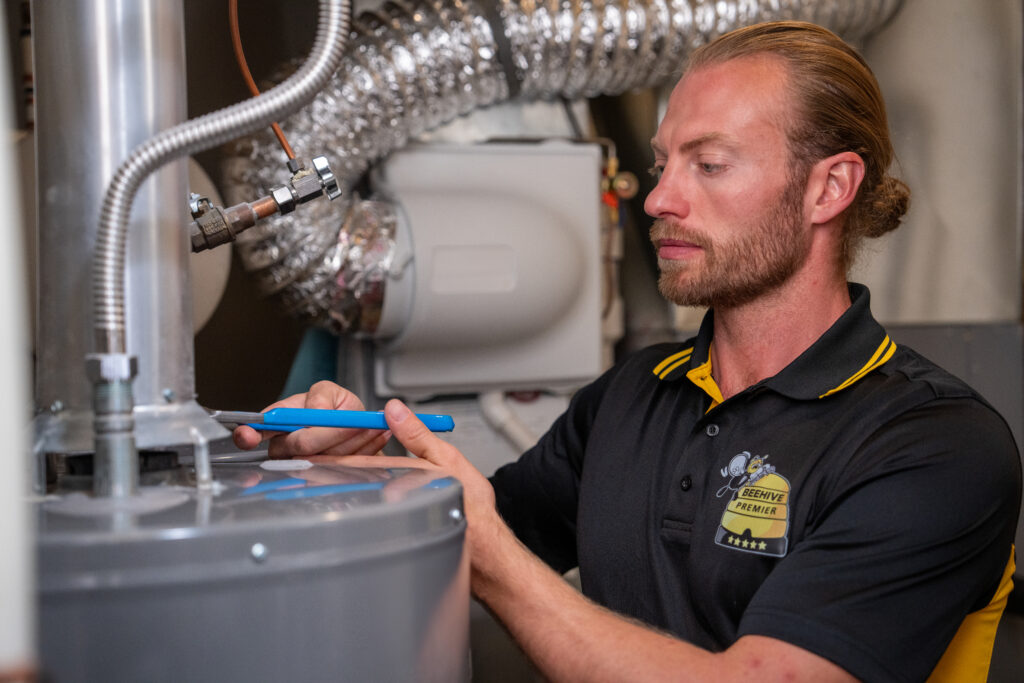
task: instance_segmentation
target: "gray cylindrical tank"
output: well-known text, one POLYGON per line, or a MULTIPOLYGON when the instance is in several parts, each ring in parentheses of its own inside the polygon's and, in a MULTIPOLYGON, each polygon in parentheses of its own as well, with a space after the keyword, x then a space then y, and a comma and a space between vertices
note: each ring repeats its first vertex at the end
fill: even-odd
POLYGON ((319 465, 290 472, 267 471, 256 464, 216 465, 217 494, 172 484, 148 488, 136 500, 120 501, 70 494, 38 504, 40 658, 42 673, 57 683, 68 681, 468 681, 468 567, 461 558, 465 526, 461 511, 461 489, 454 480, 419 471, 369 471, 319 465))

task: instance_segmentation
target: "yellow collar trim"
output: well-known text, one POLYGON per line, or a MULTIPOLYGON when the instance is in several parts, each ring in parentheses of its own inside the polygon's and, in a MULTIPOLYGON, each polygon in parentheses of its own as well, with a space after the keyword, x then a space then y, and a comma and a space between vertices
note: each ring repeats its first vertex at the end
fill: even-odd
MULTIPOLYGON (((818 397, 823 398, 843 390, 856 382, 870 372, 886 363, 895 353, 897 346, 887 335, 867 363, 851 376, 839 385, 818 397)), ((724 402, 721 391, 712 376, 710 352, 708 358, 703 364, 691 368, 686 374, 687 378, 712 398, 712 403, 709 410, 724 402)), ((690 347, 667 357, 654 368, 653 373, 664 380, 678 368, 691 360, 693 347, 690 347)))
POLYGON ((895 353, 897 345, 886 336, 869 361, 859 370, 853 375, 838 386, 819 396, 820 399, 840 391, 851 385, 873 370, 879 367, 888 361, 895 353))
POLYGON ((687 378, 712 398, 712 402, 708 409, 708 411, 722 403, 724 399, 720 390, 712 376, 712 371, 710 353, 707 362, 693 368, 687 372, 687 378))
POLYGON ((659 379, 664 379, 669 375, 677 368, 690 360, 694 347, 690 347, 667 357, 654 368, 653 373, 659 377, 659 379))
MULTIPOLYGON (((686 374, 687 378, 711 397, 712 401, 709 411, 724 401, 722 394, 711 374, 711 362, 710 357, 704 363, 689 370, 686 374)), ((654 368, 653 373, 663 380, 669 377, 677 369, 691 360, 694 347, 690 347, 667 357, 654 368)))

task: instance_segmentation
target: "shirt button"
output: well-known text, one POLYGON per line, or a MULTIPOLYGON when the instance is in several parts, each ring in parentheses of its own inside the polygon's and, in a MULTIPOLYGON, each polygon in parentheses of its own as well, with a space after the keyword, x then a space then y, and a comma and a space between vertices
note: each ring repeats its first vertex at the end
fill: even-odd
POLYGON ((688 474, 682 477, 680 482, 680 486, 683 491, 687 491, 691 489, 692 485, 692 479, 688 474))
POLYGON ((714 437, 718 435, 720 430, 717 424, 708 424, 705 431, 708 437, 714 437))

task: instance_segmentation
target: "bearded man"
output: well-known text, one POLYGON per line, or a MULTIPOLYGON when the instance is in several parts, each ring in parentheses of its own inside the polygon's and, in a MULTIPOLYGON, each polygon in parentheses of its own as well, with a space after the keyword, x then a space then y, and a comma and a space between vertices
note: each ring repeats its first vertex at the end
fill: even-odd
MULTIPOLYGON (((392 433, 418 460, 351 455, 334 460, 359 466, 436 468, 459 478, 464 488, 473 591, 499 618, 546 677, 558 681, 850 681, 985 681, 995 631, 1013 581, 1013 541, 1021 494, 1020 460, 1007 424, 978 394, 913 351, 895 344, 871 315, 867 288, 846 282, 859 243, 897 228, 910 196, 904 184, 886 174, 893 156, 882 98, 873 74, 857 52, 820 26, 775 22, 733 32, 694 52, 652 143, 659 182, 646 201, 664 296, 677 304, 710 307, 696 338, 652 347, 625 359, 575 395, 568 409, 534 448, 487 480, 453 447, 430 434, 401 402, 389 401, 385 411, 392 433), (561 571, 579 566, 582 596, 561 579, 561 571)), ((272 439, 271 454, 376 453, 389 434, 313 429, 272 439)), ((321 383, 283 405, 359 409, 360 400, 335 384, 321 383)), ((243 426, 234 435, 240 447, 253 447, 260 437, 243 426)))

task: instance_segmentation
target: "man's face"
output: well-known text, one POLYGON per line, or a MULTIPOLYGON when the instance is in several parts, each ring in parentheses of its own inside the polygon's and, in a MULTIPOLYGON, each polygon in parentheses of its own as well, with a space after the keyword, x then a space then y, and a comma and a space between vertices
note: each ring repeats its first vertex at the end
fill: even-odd
POLYGON ((661 271, 659 287, 664 296, 678 305, 727 307, 745 304, 783 284, 803 263, 810 248, 810 232, 804 220, 804 179, 791 177, 791 165, 784 125, 791 113, 785 87, 785 70, 779 60, 754 56, 702 68, 688 74, 674 90, 665 116, 652 143, 661 178, 645 202, 645 211, 656 219, 651 231, 661 271))

